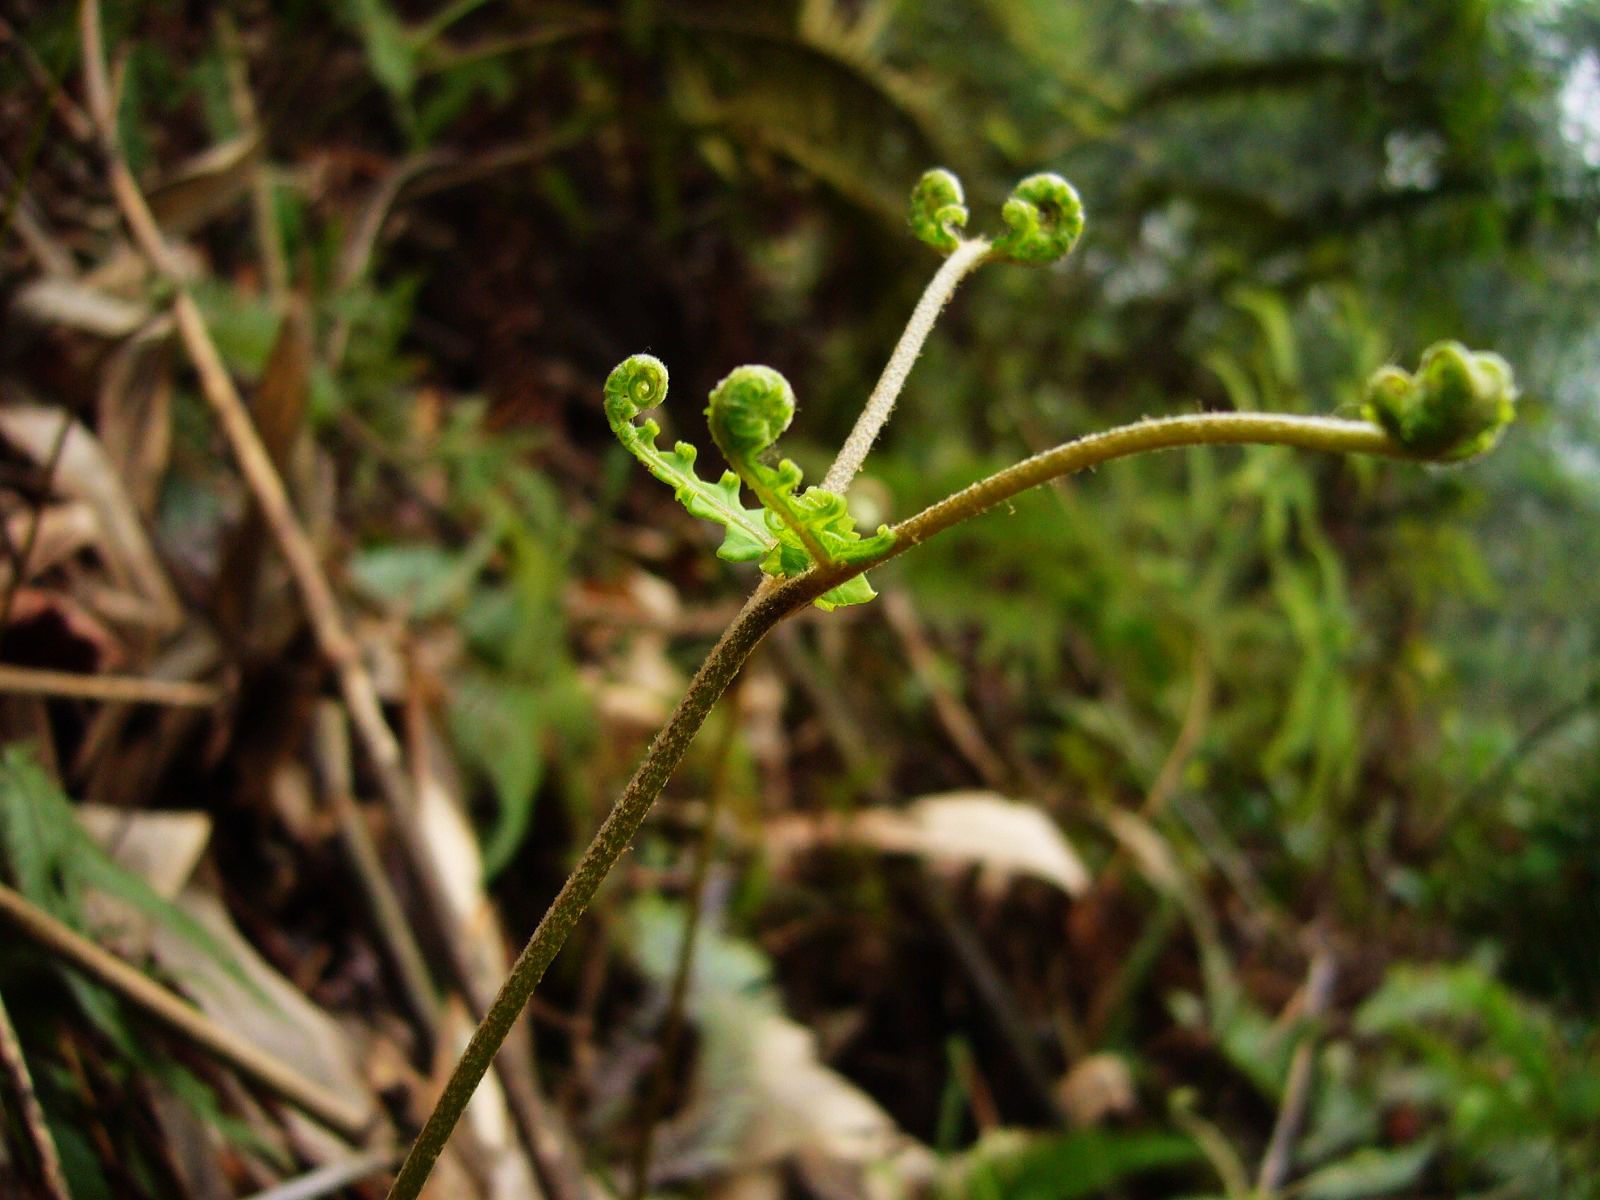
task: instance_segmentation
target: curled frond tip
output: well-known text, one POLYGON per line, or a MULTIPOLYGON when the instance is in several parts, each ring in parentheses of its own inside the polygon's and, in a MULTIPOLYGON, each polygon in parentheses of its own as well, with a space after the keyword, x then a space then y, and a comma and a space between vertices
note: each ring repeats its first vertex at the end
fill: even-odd
POLYGON ((1046 264, 1064 257, 1075 245, 1084 228, 1084 209, 1078 193, 1067 180, 1053 173, 1040 173, 1027 177, 1018 183, 1002 208, 1002 217, 1009 231, 994 242, 994 255, 1009 261, 1027 264, 1046 264))
POLYGON ((613 423, 630 420, 640 412, 656 407, 664 401, 668 386, 668 370, 659 359, 647 354, 635 354, 620 363, 609 375, 604 386, 604 401, 607 414, 613 423))
POLYGON ((910 200, 910 224, 914 234, 920 241, 945 254, 955 250, 962 240, 960 231, 966 226, 969 215, 960 181, 952 172, 941 167, 924 172, 913 189, 910 200))
POLYGON ((1368 381, 1363 415, 1381 426, 1406 449, 1420 456, 1455 462, 1482 453, 1494 445, 1504 428, 1514 419, 1517 390, 1509 363, 1493 352, 1475 352, 1454 341, 1444 341, 1426 349, 1414 374, 1393 366, 1381 368, 1368 381))

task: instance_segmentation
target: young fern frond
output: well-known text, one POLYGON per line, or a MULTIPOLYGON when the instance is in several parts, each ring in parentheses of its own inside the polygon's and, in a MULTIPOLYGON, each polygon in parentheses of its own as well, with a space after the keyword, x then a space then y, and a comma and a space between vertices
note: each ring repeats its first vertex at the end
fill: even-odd
POLYGON ((1118 458, 1184 446, 1261 444, 1423 461, 1457 462, 1489 449, 1514 415, 1516 388, 1504 359, 1447 342, 1429 348, 1414 374, 1390 366, 1369 380, 1363 420, 1252 412, 1198 413, 1148 420, 1069 441, 986 478, 867 540, 857 535, 841 494, 870 447, 939 311, 963 276, 990 259, 1031 264, 1053 262, 1072 248, 1083 229, 1082 207, 1073 188, 1056 175, 1035 175, 1021 181, 1001 213, 1009 232, 992 242, 960 236, 967 219, 959 182, 946 170, 925 174, 912 196, 912 226, 918 237, 949 256, 925 294, 824 488, 797 494, 801 471, 785 459, 773 468, 760 461, 793 418, 794 394, 780 374, 765 367, 740 367, 717 386, 708 411, 713 435, 734 468, 711 485, 694 474, 695 448, 679 442, 669 454, 656 447, 657 424, 632 420, 666 397, 667 368, 649 355, 635 355, 613 371, 605 386, 606 415, 619 439, 696 515, 714 521, 727 531, 719 556, 736 561, 759 560, 764 571, 782 581, 758 588, 715 645, 523 950, 452 1074, 394 1183, 390 1200, 415 1200, 452 1129, 544 972, 629 844, 711 710, 764 635, 810 601, 827 608, 872 598, 863 572, 1031 488, 1118 458), (764 505, 746 510, 738 496, 741 476, 764 505))
POLYGON ((1395 440, 1412 452, 1443 461, 1461 461, 1490 449, 1513 418, 1517 392, 1510 367, 1502 357, 1491 352, 1473 352, 1454 340, 1434 344, 1424 352, 1415 375, 1393 366, 1380 369, 1368 382, 1363 415, 1386 430, 1395 440))
POLYGON ((699 478, 693 466, 699 453, 693 445, 679 441, 670 452, 664 452, 655 444, 661 428, 654 420, 646 419, 642 425, 634 425, 634 417, 663 403, 668 389, 668 370, 660 360, 647 354, 632 355, 611 372, 604 387, 604 406, 609 425, 619 440, 655 477, 673 487, 675 498, 693 515, 716 523, 725 530, 725 541, 716 553, 725 560, 737 562, 755 561, 767 554, 773 543, 761 509, 745 509, 740 498, 739 477, 727 470, 714 485, 699 478))
POLYGON ((760 460, 791 424, 796 406, 793 390, 784 376, 774 369, 756 364, 736 368, 713 389, 705 414, 712 437, 726 459, 767 511, 768 523, 777 535, 784 527, 792 531, 815 563, 832 566, 834 559, 798 510, 793 495, 802 478, 802 471, 791 459, 780 459, 774 469, 760 460))
POLYGON ((1082 203, 1074 187, 1059 175, 1039 172, 1018 182, 1002 209, 1002 219, 1010 231, 993 242, 993 256, 1001 260, 1032 265, 1053 263, 1070 252, 1083 232, 1084 214, 1082 203))
POLYGON ((1001 216, 1010 231, 992 243, 982 237, 962 237, 969 215, 959 178, 943 167, 925 171, 910 195, 909 224, 915 237, 946 256, 946 261, 926 287, 856 423, 825 478, 823 487, 841 493, 855 476, 888 419, 933 326, 964 278, 989 261, 1002 261, 1044 266, 1068 254, 1085 228, 1083 206, 1073 186, 1057 174, 1039 173, 1020 181, 1003 207, 1001 216))
MULTIPOLYGON (((726 532, 718 556, 730 561, 759 561, 764 573, 785 578, 799 576, 817 565, 834 566, 876 556, 893 544, 895 535, 884 526, 871 538, 861 538, 842 496, 814 487, 797 494, 802 469, 786 458, 771 467, 761 460, 792 421, 795 405, 792 388, 779 372, 763 366, 738 367, 713 390, 706 413, 714 440, 732 466, 715 484, 702 480, 694 470, 697 448, 680 440, 669 453, 655 445, 660 428, 652 419, 636 425, 633 418, 665 400, 669 372, 658 359, 644 354, 632 356, 613 370, 605 385, 605 407, 609 424, 620 441, 659 479, 673 487, 675 496, 692 515, 718 523, 726 532), (761 508, 745 508, 740 498, 741 479, 762 504, 761 508)), ((816 598, 816 605, 825 610, 869 601, 877 594, 859 574, 816 598)))

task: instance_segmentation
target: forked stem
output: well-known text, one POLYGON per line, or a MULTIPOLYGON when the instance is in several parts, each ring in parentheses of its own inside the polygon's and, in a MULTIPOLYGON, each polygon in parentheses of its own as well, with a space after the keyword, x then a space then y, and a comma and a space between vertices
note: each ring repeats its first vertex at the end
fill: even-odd
POLYGON ((986 261, 992 245, 982 237, 963 241, 948 256, 922 294, 860 416, 820 486, 841 496, 859 471, 888 418, 939 315, 965 277, 986 261))
POLYGON ((1256 413, 1214 413, 1154 419, 1067 442, 987 478, 935 504, 897 526, 895 543, 873 558, 816 569, 790 580, 765 579, 707 656, 634 775, 535 930, 473 1036, 400 1170, 388 1200, 415 1200, 454 1127, 512 1025, 607 875, 625 852, 704 721, 753 650, 777 622, 844 581, 1038 484, 1120 458, 1150 451, 1204 444, 1275 444, 1333 453, 1363 453, 1396 458, 1418 458, 1373 424, 1342 419, 1256 413))

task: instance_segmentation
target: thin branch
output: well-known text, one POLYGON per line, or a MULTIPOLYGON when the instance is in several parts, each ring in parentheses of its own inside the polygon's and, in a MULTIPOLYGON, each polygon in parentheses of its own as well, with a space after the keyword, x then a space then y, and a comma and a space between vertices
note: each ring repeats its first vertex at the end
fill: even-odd
POLYGON ((963 241, 947 258, 924 291, 856 423, 821 485, 826 490, 841 495, 853 480, 888 419, 931 330, 962 280, 985 261, 991 246, 982 237, 963 241))
MULTIPOLYGON (((290 281, 287 260, 276 217, 270 169, 264 152, 250 170, 252 211, 256 240, 267 291, 275 311, 282 312, 288 300, 290 281)), ((241 135, 264 145, 258 113, 249 81, 248 64, 237 28, 230 13, 224 8, 216 13, 216 27, 223 54, 230 106, 241 135)))
MULTIPOLYGON (((1315 1029, 1309 1027, 1303 1034, 1293 1054, 1285 1083, 1284 1096, 1257 1178, 1256 1193, 1262 1197, 1270 1197, 1282 1187, 1291 1167, 1293 1145, 1301 1127, 1310 1098, 1317 1038, 1315 1029)), ((1326 1010, 1331 1000, 1336 974, 1336 963, 1330 951, 1323 946, 1314 953, 1303 992, 1302 1018, 1314 1022, 1326 1010)))
POLYGON ((37 1159, 39 1179, 49 1200, 71 1200, 71 1194, 64 1175, 59 1155, 37 1096, 21 1044, 2 998, 0 996, 0 1067, 14 1097, 21 1125, 37 1159))
POLYGON ((316 550, 295 513, 283 483, 219 353, 208 328, 122 156, 115 134, 97 0, 80 0, 80 21, 86 94, 98 123, 110 184, 137 248, 154 270, 174 286, 173 313, 179 336, 197 375, 202 395, 217 419, 253 499, 288 567, 321 654, 333 669, 349 715, 423 893, 426 911, 441 929, 441 943, 453 978, 474 1015, 486 1014, 490 1000, 476 982, 462 932, 449 921, 448 892, 417 819, 414 798, 398 741, 385 719, 377 690, 345 621, 316 550))
POLYGON ((1141 814, 1148 820, 1155 820, 1180 784, 1183 772, 1205 731, 1209 719, 1215 679, 1204 643, 1198 639, 1193 651, 1191 688, 1181 725, 1175 740, 1144 800, 1141 814))
POLYGON ((915 606, 904 591, 895 591, 884 596, 883 612, 889 626, 899 640, 909 666, 928 695, 936 717, 954 747, 969 763, 988 787, 998 791, 1005 790, 1006 771, 974 714, 956 690, 943 678, 939 656, 919 618, 915 606))
POLYGON ((368 904, 381 941, 387 952, 428 1047, 434 1046, 438 1036, 439 1002, 423 955, 383 866, 368 825, 356 802, 352 778, 347 721, 343 709, 335 700, 319 702, 312 733, 312 751, 326 799, 336 818, 342 840, 368 904))
POLYGON ((318 1168, 254 1194, 246 1200, 316 1200, 357 1183, 392 1166, 399 1159, 399 1152, 393 1148, 362 1153, 318 1168))
POLYGON ((267 1091, 308 1114, 346 1138, 358 1140, 370 1126, 373 1114, 365 1107, 355 1104, 302 1074, 293 1067, 217 1024, 205 1013, 31 903, 15 890, 0 884, 0 917, 17 931, 113 991, 177 1033, 200 1046, 267 1091))
POLYGON ((215 685, 188 681, 108 675, 92 675, 0 664, 0 693, 97 700, 116 703, 143 703, 177 707, 210 708, 223 699, 224 689, 215 685))
MULTIPOLYGON (((1076 439, 1034 456, 966 488, 896 526, 897 540, 889 550, 866 566, 855 564, 839 578, 848 578, 874 564, 896 556, 931 537, 1041 483, 1114 460, 1153 451, 1199 445, 1281 445, 1335 454, 1360 453, 1403 459, 1416 459, 1375 424, 1338 418, 1250 412, 1192 414, 1152 419, 1076 439)), ((814 571, 804 577, 806 595, 830 578, 830 572, 814 571)))

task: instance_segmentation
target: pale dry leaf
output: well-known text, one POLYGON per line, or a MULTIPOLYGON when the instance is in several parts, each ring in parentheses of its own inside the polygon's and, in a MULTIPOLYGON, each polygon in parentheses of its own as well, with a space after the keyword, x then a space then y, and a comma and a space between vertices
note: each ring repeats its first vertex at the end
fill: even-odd
POLYGON ((19 319, 25 318, 41 326, 60 326, 109 340, 119 340, 132 335, 152 318, 151 310, 144 305, 67 278, 41 278, 24 285, 13 300, 12 309, 19 319))
POLYGON ((668 656, 668 638, 656 632, 638 631, 628 639, 620 652, 601 665, 580 668, 579 678, 592 700, 599 715, 608 723, 623 728, 655 729, 664 723, 685 686, 683 674, 668 656))
POLYGON ((1075 1124, 1081 1126, 1099 1125, 1109 1116, 1126 1116, 1136 1108, 1136 1097, 1132 1075, 1125 1059, 1115 1053, 1099 1053, 1082 1058, 1055 1086, 1063 1108, 1075 1124))
POLYGON ((1158 890, 1187 905, 1190 891, 1187 877, 1166 839, 1144 818, 1124 810, 1113 810, 1105 816, 1108 827, 1121 845, 1130 853, 1142 874, 1158 890))
POLYGON ((159 184, 150 190, 147 198, 157 222, 168 237, 182 236, 199 228, 243 197, 250 186, 261 147, 259 135, 240 135, 210 147, 180 164, 159 184))
MULTIPOLYGON (((183 883, 203 847, 211 824, 202 814, 115 813, 108 816, 91 808, 86 827, 121 866, 137 873, 165 894, 178 887, 174 902, 207 932, 213 945, 200 945, 188 932, 153 923, 146 923, 151 955, 193 1001, 221 1027, 295 1068, 357 1107, 375 1108, 377 1103, 362 1078, 351 1039, 341 1027, 255 951, 239 932, 219 899, 197 885, 183 883)), ((104 895, 96 901, 115 909, 117 926, 138 928, 142 918, 126 903, 104 895)))
POLYGON ((125 342, 107 357, 97 392, 95 425, 107 454, 140 512, 152 517, 170 458, 172 439, 171 409, 173 389, 170 344, 166 336, 154 337, 147 334, 125 342))
POLYGON ((867 810, 846 818, 792 818, 769 826, 769 843, 782 851, 842 840, 860 842, 888 852, 916 855, 943 866, 978 866, 990 885, 1001 886, 1018 876, 1040 879, 1075 897, 1084 893, 1091 882, 1086 866, 1054 822, 1035 805, 979 789, 921 797, 902 810, 867 810))
POLYGON ((341 1026, 266 961, 238 931, 219 898, 192 885, 178 896, 178 905, 205 928, 220 947, 226 963, 182 933, 158 926, 153 930, 153 956, 214 1021, 246 1041, 269 1052, 354 1105, 371 1108, 376 1104, 362 1077, 353 1043, 341 1026), (243 972, 245 983, 233 972, 243 972))
POLYGON ((157 894, 167 901, 175 900, 191 878, 210 839, 212 828, 211 817, 200 811, 132 811, 99 804, 76 805, 77 818, 84 828, 119 864, 143 878, 157 894))
MULTIPOLYGON (((905 1180, 925 1177, 931 1157, 925 1147, 902 1131, 874 1099, 821 1060, 815 1032, 787 1017, 769 980, 770 966, 758 948, 701 926, 687 1008, 701 1035, 688 1104, 660 1129, 658 1169, 651 1183, 724 1174, 758 1173, 749 1182, 759 1188, 761 1169, 798 1162, 833 1179, 850 1181, 844 1190, 853 1196, 867 1196, 866 1175, 884 1169, 905 1180)), ((663 985, 672 972, 683 915, 680 907, 643 898, 632 909, 629 925, 632 955, 645 974, 663 985)))
POLYGON ((160 609, 165 629, 175 628, 181 618, 181 604, 147 535, 137 509, 96 437, 63 410, 29 403, 0 407, 0 436, 37 464, 48 463, 61 433, 63 419, 70 422, 51 483, 54 493, 83 500, 93 508, 103 530, 97 548, 119 581, 131 586, 160 609))
MULTIPOLYGON (((25 584, 91 545, 101 536, 101 527, 92 507, 80 501, 48 505, 37 513, 37 531, 34 531, 34 512, 26 510, 13 513, 6 519, 6 531, 12 546, 27 546, 31 535, 34 542, 20 583, 25 584)), ((13 572, 10 562, 0 562, 0 585, 11 587, 13 572)))

